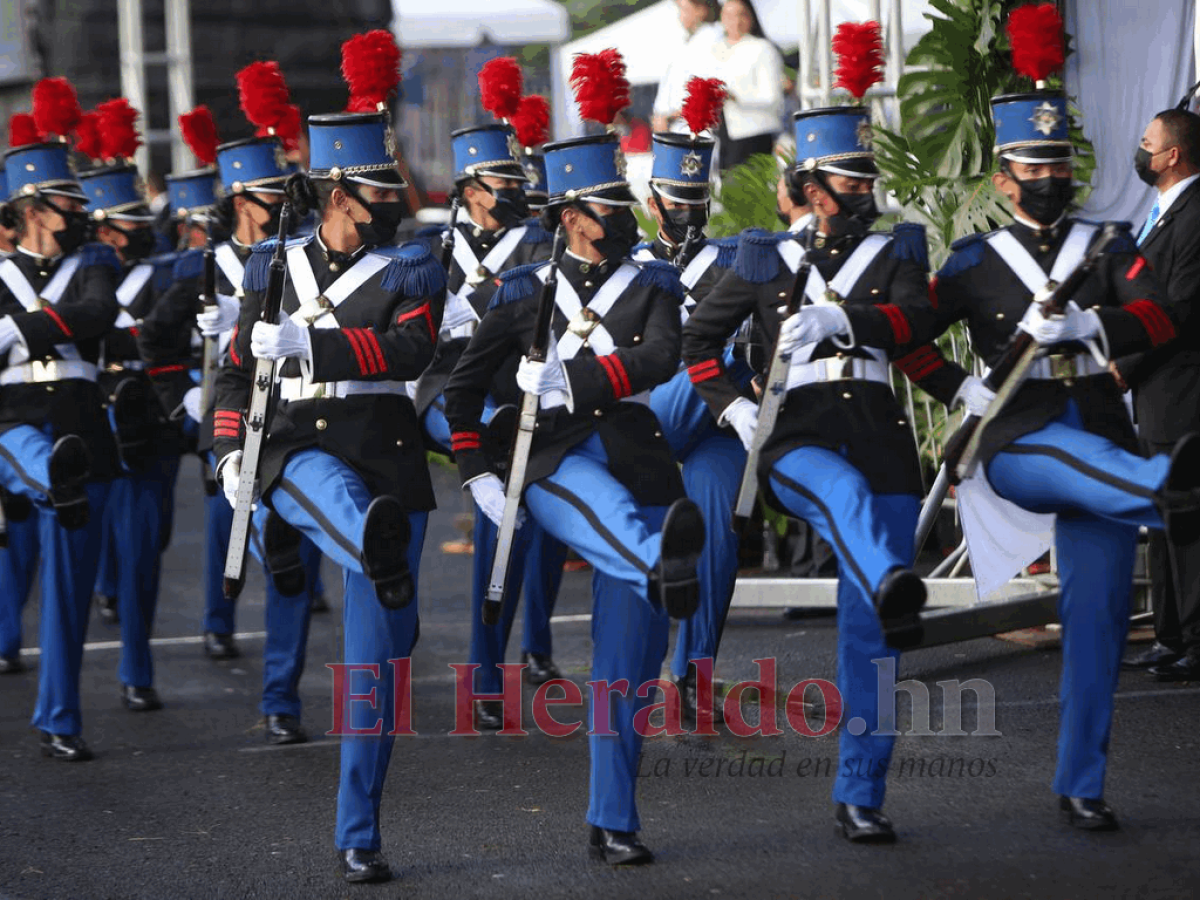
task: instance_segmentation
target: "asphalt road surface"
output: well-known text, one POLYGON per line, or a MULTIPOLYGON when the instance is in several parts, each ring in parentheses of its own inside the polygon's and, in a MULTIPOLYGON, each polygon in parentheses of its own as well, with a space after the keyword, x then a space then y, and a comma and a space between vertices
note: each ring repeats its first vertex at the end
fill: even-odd
MULTIPOLYGON (((301 690, 310 744, 267 748, 258 714, 263 620, 261 580, 253 574, 238 607, 241 659, 215 664, 200 648, 200 487, 194 460, 186 460, 179 488, 176 533, 168 555, 156 629, 157 686, 167 708, 149 715, 126 712, 118 700, 116 630, 93 617, 83 671, 84 733, 97 758, 81 765, 43 760, 28 722, 36 691, 35 671, 0 679, 0 900, 39 898, 481 898, 1003 898, 1192 897, 1200 875, 1200 740, 1197 736, 1200 685, 1158 685, 1135 673, 1122 676, 1111 749, 1107 795, 1123 825, 1115 834, 1088 834, 1065 826, 1050 788, 1057 736, 1059 652, 990 639, 913 652, 902 659, 898 678, 920 680, 931 692, 930 736, 913 736, 908 700, 901 699, 897 747, 886 807, 901 837, 894 847, 850 846, 834 831, 830 793, 837 756, 836 734, 802 737, 776 709, 782 733, 772 737, 657 737, 646 741, 639 795, 644 840, 658 856, 653 867, 614 871, 586 856, 587 745, 581 738, 454 737, 454 675, 448 665, 467 661, 470 557, 440 552, 464 506, 451 471, 436 474, 442 508, 432 516, 420 580, 422 636, 413 661, 414 736, 397 739, 382 809, 383 847, 398 878, 387 885, 350 886, 340 881, 332 839, 339 741, 324 735, 331 723, 331 664, 340 660, 340 588, 331 565, 326 569, 333 612, 314 618, 301 690), (982 736, 990 717, 964 692, 961 737, 949 736, 939 681, 984 678, 994 689, 995 736, 982 736)), ((804 679, 834 678, 836 624, 829 617, 787 624, 775 610, 731 613, 717 673, 726 684, 757 677, 755 659, 774 659, 781 694, 804 679)), ((567 574, 555 622, 555 659, 580 686, 589 670, 589 572, 567 574)), ((36 601, 26 614, 27 636, 36 636, 36 601)), ((818 726, 823 706, 815 703, 810 722, 818 726)))

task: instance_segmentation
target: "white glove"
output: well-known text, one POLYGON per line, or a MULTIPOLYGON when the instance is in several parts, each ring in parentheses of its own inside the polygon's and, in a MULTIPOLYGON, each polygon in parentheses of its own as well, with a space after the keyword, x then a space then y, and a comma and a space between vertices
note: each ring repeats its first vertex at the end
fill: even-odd
POLYGON ((728 406, 722 414, 720 424, 732 426, 747 451, 751 449, 758 421, 758 406, 748 399, 740 397, 728 406))
POLYGON ((800 345, 819 342, 838 335, 850 335, 851 327, 847 315, 840 306, 829 304, 803 306, 799 311, 786 319, 780 327, 779 341, 783 350, 789 351, 800 345))
POLYGON ((556 390, 569 394, 569 385, 557 352, 557 346, 552 334, 545 362, 534 362, 523 356, 518 368, 516 377, 517 385, 524 392, 542 396, 556 390))
POLYGON ((274 325, 259 321, 254 324, 251 334, 251 353, 257 359, 276 360, 290 358, 297 358, 312 362, 312 349, 307 330, 286 317, 280 324, 274 325))
POLYGON ((10 315, 0 318, 0 353, 5 353, 15 344, 21 339, 21 334, 14 321, 10 315))
POLYGON ((995 396, 995 392, 988 388, 982 379, 974 376, 968 376, 960 386, 953 399, 951 406, 961 404, 969 416, 981 416, 985 413, 995 396))
MULTIPOLYGON (((224 495, 231 506, 236 509, 237 501, 237 494, 241 473, 241 463, 243 456, 243 451, 239 449, 231 452, 224 457, 217 466, 216 475, 221 484, 224 495)), ((252 509, 256 509, 260 496, 257 482, 254 487, 252 498, 252 509)))
MULTIPOLYGON (((504 486, 500 479, 494 474, 488 474, 472 480, 468 485, 474 501, 482 513, 498 527, 501 525, 505 503, 505 495, 504 486)), ((525 523, 525 508, 519 508, 516 523, 518 529, 525 523)))
POLYGON ((1031 335, 1038 344, 1044 346, 1071 341, 1086 341, 1099 335, 1102 329, 1098 314, 1093 310, 1083 310, 1073 301, 1069 301, 1064 314, 1060 316, 1044 317, 1039 303, 1032 303, 1017 326, 1031 335))
POLYGON ((203 418, 202 410, 200 409, 201 393, 201 387, 192 387, 185 393, 182 404, 184 411, 188 417, 197 422, 201 422, 203 418))
POLYGON ((206 337, 214 337, 231 330, 238 321, 240 310, 240 303, 236 298, 226 295, 217 294, 217 306, 206 309, 196 315, 196 324, 202 335, 206 337))

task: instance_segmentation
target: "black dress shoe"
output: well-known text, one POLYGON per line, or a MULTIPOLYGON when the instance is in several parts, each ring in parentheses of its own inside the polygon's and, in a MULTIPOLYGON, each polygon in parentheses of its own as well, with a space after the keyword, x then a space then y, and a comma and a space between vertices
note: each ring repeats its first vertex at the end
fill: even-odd
POLYGON ((98 593, 93 596, 93 602, 96 607, 100 620, 106 624, 111 625, 119 624, 118 602, 117 597, 98 593))
POLYGON ((897 837, 891 822, 880 809, 841 803, 837 805, 836 819, 840 831, 847 840, 856 843, 873 843, 877 844, 894 843, 897 837))
POLYGON ((924 583, 912 570, 896 567, 886 574, 874 598, 874 605, 881 621, 885 641, 891 648, 904 649, 919 646, 924 635, 919 613, 925 604, 927 595, 924 583))
POLYGON ((611 830, 592 825, 589 846, 589 853, 592 858, 610 865, 643 865, 652 863, 654 859, 652 852, 638 840, 636 833, 611 830))
POLYGON ((339 851, 342 875, 347 882, 358 883, 378 883, 392 880, 392 873, 381 852, 377 850, 352 849, 339 851))
POLYGON ((284 714, 271 714, 266 716, 265 740, 270 745, 283 745, 304 743, 308 741, 308 736, 301 726, 299 719, 295 716, 284 714))
POLYGON ((69 434, 58 439, 53 446, 49 462, 50 497, 60 524, 64 529, 73 530, 84 527, 90 519, 90 505, 85 486, 91 467, 91 452, 79 435, 69 434))
POLYGON ((503 729, 504 723, 503 702, 494 700, 474 700, 473 709, 476 727, 483 730, 493 730, 497 731, 503 729))
POLYGON ((1122 660, 1120 665, 1123 670, 1146 670, 1158 666, 1168 666, 1181 658, 1183 654, 1161 643, 1155 641, 1149 648, 1134 656, 1122 660))
POLYGON ((316 614, 329 613, 330 607, 326 595, 322 592, 312 594, 310 601, 310 612, 316 614))
POLYGON ((147 712, 161 709, 163 705, 154 687, 141 687, 123 684, 121 690, 121 697, 123 704, 128 710, 136 712, 147 712))
POLYGON ((41 755, 55 759, 68 762, 92 760, 92 753, 80 735, 56 735, 42 731, 41 736, 41 755))
POLYGON ((541 685, 549 681, 561 678, 561 673, 551 657, 547 655, 529 652, 531 653, 523 653, 521 659, 528 666, 523 671, 524 679, 527 684, 534 686, 541 685))
POLYGON ((24 671, 25 667, 19 655, 19 654, 9 657, 0 657, 0 675, 12 674, 16 674, 24 671))
POLYGON ((408 565, 408 546, 411 536, 411 528, 406 511, 395 497, 384 495, 374 499, 368 508, 364 524, 362 555, 363 572, 373 581, 379 602, 387 609, 396 610, 408 606, 415 594, 415 587, 408 565))
POLYGON ((231 634, 224 634, 213 632, 204 632, 204 650, 209 658, 215 660, 232 659, 241 656, 231 634))
POLYGON ((705 542, 704 519, 698 506, 690 499, 684 498, 674 502, 664 517, 661 533, 660 560, 653 574, 651 590, 657 589, 662 606, 672 618, 683 619, 694 614, 699 605, 700 593, 697 566, 705 542))
POLYGON ((1091 799, 1061 796, 1060 801, 1060 809, 1067 817, 1070 824, 1077 828, 1094 831, 1109 831, 1118 830, 1119 826, 1114 812, 1103 799, 1091 799))
POLYGON ((1167 682, 1200 681, 1200 651, 1191 650, 1170 664, 1162 664, 1151 667, 1148 672, 1157 682, 1167 682))
POLYGON ((140 472, 148 467, 151 454, 151 425, 147 413, 153 401, 149 393, 148 385, 143 378, 131 375, 122 379, 109 398, 118 456, 123 468, 129 472, 140 472))
MULTIPOLYGON (((687 674, 676 682, 679 691, 681 703, 681 723, 690 727, 697 725, 697 710, 699 702, 699 693, 697 685, 697 673, 695 667, 689 663, 687 674)), ((712 726, 724 725, 723 703, 714 686, 711 690, 712 708, 712 726)))

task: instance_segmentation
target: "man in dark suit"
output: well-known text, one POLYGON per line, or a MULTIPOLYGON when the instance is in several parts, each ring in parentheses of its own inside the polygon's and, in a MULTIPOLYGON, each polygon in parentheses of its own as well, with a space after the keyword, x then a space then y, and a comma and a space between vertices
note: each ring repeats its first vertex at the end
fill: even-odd
MULTIPOLYGON (((1193 308, 1200 312, 1200 116, 1177 108, 1160 112, 1145 129, 1134 163, 1140 178, 1157 189, 1156 202, 1138 236, 1139 248, 1165 288, 1170 301, 1182 310, 1193 308)), ((1162 347, 1117 361, 1115 375, 1134 392, 1136 417, 1143 451, 1149 455, 1166 452, 1186 433, 1200 429, 1200 327, 1183 312, 1179 339, 1162 347)), ((1149 557, 1156 642, 1146 651, 1123 662, 1126 668, 1146 669, 1160 681, 1200 679, 1200 559, 1189 553, 1172 561, 1163 532, 1151 532, 1149 557)))

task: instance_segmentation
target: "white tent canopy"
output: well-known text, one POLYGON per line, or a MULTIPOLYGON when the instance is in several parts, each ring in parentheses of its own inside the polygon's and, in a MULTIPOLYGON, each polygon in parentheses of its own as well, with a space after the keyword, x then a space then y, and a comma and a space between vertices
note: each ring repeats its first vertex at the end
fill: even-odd
POLYGON ((401 46, 407 48, 457 48, 478 46, 484 39, 499 45, 519 45, 535 43, 560 43, 570 36, 569 14, 564 6, 549 0, 392 0, 394 15, 393 30, 397 33, 401 46))

